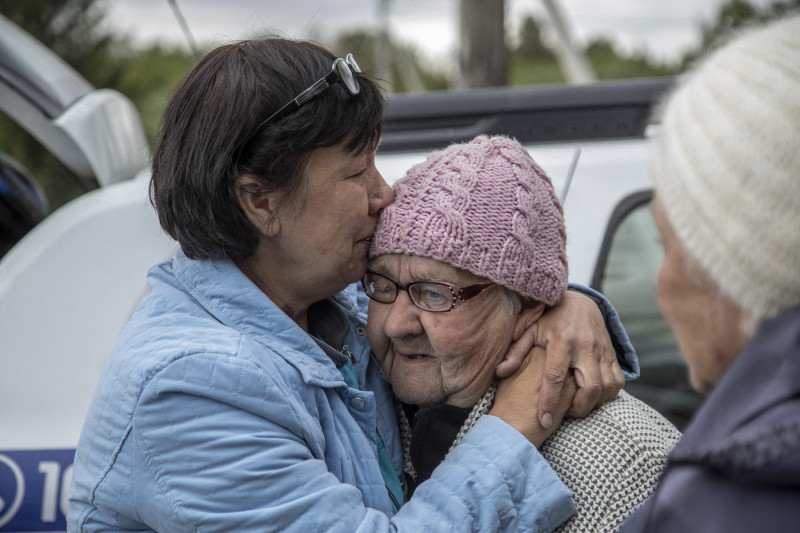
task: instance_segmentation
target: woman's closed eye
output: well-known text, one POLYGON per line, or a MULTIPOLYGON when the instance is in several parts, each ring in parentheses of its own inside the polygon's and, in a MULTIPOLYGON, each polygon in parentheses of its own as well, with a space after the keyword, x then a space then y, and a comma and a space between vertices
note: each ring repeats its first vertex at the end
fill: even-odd
POLYGON ((359 178, 366 174, 368 167, 364 167, 364 168, 357 172, 349 176, 348 179, 352 179, 359 178))

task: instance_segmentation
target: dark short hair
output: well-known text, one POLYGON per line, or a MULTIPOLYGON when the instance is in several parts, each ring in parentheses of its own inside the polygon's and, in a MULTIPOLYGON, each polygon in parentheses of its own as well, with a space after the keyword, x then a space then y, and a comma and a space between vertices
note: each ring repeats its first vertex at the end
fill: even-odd
POLYGON ((290 200, 302 184, 302 173, 312 150, 344 143, 348 150, 358 153, 377 147, 385 99, 378 84, 366 75, 358 75, 361 92, 353 98, 337 83, 297 110, 250 136, 263 120, 331 70, 335 56, 321 46, 305 41, 275 38, 240 42, 219 47, 207 54, 178 84, 166 108, 152 165, 151 198, 163 229, 178 242, 186 255, 192 258, 248 257, 254 254, 258 241, 258 233, 240 209, 236 193, 240 178, 245 175, 254 177, 256 185, 247 191, 256 194, 277 192, 281 198, 290 200))

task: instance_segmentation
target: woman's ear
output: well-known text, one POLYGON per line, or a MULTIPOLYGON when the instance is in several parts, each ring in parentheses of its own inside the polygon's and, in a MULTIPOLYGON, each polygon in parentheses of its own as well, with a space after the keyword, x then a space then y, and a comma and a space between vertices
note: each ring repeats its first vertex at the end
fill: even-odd
POLYGON ((280 222, 277 213, 277 194, 254 192, 257 190, 255 178, 245 175, 240 178, 236 185, 236 196, 240 207, 251 224, 265 237, 272 237, 278 234, 280 230, 280 222))
POLYGON ((510 376, 520 368, 529 352, 535 345, 538 332, 536 323, 546 309, 545 303, 537 303, 536 305, 521 310, 517 316, 511 345, 505 357, 498 365, 495 370, 498 377, 503 378, 510 376))
POLYGON ((517 317, 513 337, 514 341, 519 340, 524 332, 536 323, 546 309, 545 303, 538 302, 533 306, 521 310, 517 317))

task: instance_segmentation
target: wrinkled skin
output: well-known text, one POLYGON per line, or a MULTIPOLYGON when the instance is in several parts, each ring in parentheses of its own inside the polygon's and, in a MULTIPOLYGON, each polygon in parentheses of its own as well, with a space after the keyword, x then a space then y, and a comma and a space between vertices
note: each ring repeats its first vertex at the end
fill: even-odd
POLYGON ((661 311, 673 330, 681 350, 689 366, 690 381, 695 389, 702 393, 710 392, 751 337, 755 328, 748 316, 721 293, 713 281, 689 258, 666 218, 657 197, 653 203, 653 213, 664 251, 664 258, 657 277, 657 295, 661 311))
MULTIPOLYGON (((499 298, 498 287, 492 286, 466 302, 458 304, 452 311, 441 313, 428 312, 414 306, 406 292, 399 291, 396 302, 389 304, 370 301, 368 324, 368 334, 371 346, 398 398, 405 402, 420 405, 445 403, 462 407, 471 407, 480 399, 494 379, 496 366, 502 360, 511 341, 516 323, 499 298)), ((424 280, 442 281, 458 286, 472 285, 474 281, 452 267, 434 260, 420 257, 391 254, 380 256, 371 262, 370 268, 401 284, 424 280)))

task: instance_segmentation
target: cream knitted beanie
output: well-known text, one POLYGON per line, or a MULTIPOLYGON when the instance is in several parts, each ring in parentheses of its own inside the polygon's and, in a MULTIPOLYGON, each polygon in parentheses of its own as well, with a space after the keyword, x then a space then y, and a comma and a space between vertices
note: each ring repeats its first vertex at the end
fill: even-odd
POLYGON ((767 318, 800 306, 800 16, 795 16, 746 32, 712 54, 682 80, 665 102, 654 163, 656 194, 673 229, 687 251, 734 302, 757 319, 767 318))
POLYGON ((491 137, 481 136, 468 143, 454 145, 432 154, 395 184, 395 201, 383 211, 370 251, 370 258, 384 254, 404 254, 432 258, 496 282, 520 294, 549 305, 557 304, 567 287, 566 237, 561 207, 549 179, 517 141, 501 136, 491 137))

